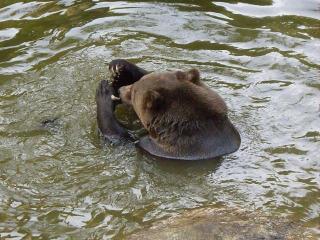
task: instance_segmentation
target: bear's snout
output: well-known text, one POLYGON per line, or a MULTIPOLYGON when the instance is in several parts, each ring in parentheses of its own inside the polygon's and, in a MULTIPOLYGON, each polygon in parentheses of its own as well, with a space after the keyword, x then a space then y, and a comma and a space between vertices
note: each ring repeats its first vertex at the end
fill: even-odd
POLYGON ((131 98, 131 91, 132 85, 127 85, 129 86, 124 86, 119 89, 119 95, 122 102, 129 105, 132 105, 131 98))

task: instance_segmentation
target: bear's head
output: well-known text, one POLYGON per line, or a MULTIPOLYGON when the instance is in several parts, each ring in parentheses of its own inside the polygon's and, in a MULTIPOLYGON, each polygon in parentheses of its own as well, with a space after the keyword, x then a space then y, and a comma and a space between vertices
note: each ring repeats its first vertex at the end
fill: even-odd
POLYGON ((158 73, 151 73, 144 76, 138 81, 131 85, 125 86, 119 89, 121 101, 127 104, 132 105, 139 118, 146 129, 149 130, 149 126, 151 122, 156 120, 155 118, 161 119, 161 121, 169 124, 173 122, 182 123, 180 122, 199 121, 216 116, 226 115, 227 111, 226 104, 218 94, 207 87, 200 79, 200 75, 198 69, 191 69, 188 71, 174 71, 158 73))

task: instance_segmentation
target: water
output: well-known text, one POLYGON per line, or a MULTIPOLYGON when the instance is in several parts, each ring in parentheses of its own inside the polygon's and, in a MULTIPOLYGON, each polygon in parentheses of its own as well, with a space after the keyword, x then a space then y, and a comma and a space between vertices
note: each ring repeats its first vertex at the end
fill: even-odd
POLYGON ((111 238, 120 239, 133 232, 187 209, 215 205, 260 211, 272 215, 282 215, 290 219, 301 221, 308 227, 319 230, 320 214, 320 21, 320 1, 314 0, 218 1, 125 1, 66 0, 54 1, 2 0, 0 4, 0 218, 0 236, 7 239, 19 239, 23 237, 91 239, 111 238), (132 146, 106 147, 97 136, 95 113, 95 89, 99 81, 109 77, 107 66, 109 61, 116 58, 126 58, 149 70, 186 69, 195 67, 200 70, 204 81, 222 95, 230 107, 230 117, 241 133, 242 143, 239 151, 216 161, 186 163, 154 160, 140 154, 132 146), (47 119, 58 119, 44 126, 40 123, 47 119))

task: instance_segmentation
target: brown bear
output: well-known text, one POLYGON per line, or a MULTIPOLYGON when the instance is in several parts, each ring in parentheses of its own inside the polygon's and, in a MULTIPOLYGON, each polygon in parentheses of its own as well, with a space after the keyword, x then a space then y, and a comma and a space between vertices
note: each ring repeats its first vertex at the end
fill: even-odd
MULTIPOLYGON (((144 127, 148 131, 149 135, 143 137, 136 143, 139 148, 152 155, 158 157, 171 159, 190 160, 210 159, 236 151, 240 145, 240 135, 228 118, 227 114, 228 110, 224 101, 219 95, 204 84, 200 79, 199 70, 193 69, 185 72, 181 71, 177 71, 154 73, 143 72, 142 76, 136 77, 129 76, 131 72, 135 73, 143 71, 139 67, 134 70, 136 66, 124 60, 116 60, 109 65, 114 78, 113 85, 117 82, 117 87, 109 91, 108 99, 112 93, 118 96, 118 91, 120 96, 121 101, 132 106, 144 127), (126 86, 121 86, 122 76, 126 74, 126 83, 133 83, 126 86)), ((109 132, 122 133, 118 136, 126 136, 126 131, 117 123, 111 113, 108 113, 109 117, 105 123, 100 123, 102 118, 99 115, 99 105, 98 108, 98 121, 99 127, 104 135, 113 135, 109 132), (102 126, 107 122, 112 125, 116 123, 115 131, 109 131, 105 134, 102 126)))

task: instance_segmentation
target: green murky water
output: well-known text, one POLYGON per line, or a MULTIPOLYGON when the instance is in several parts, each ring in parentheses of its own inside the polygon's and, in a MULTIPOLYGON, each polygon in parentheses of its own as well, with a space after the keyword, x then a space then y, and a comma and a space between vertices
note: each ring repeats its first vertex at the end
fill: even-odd
POLYGON ((130 1, 62 0, 53 1, 1 0, 0 7, 0 238, 13 239, 36 237, 47 239, 121 238, 141 228, 187 209, 217 204, 251 210, 257 209, 272 215, 282 215, 304 222, 306 226, 319 229, 320 211, 320 2, 316 0, 272 0, 186 1, 130 1), (140 154, 131 146, 109 147, 102 144, 96 132, 94 91, 99 81, 108 77, 107 63, 113 58, 127 58, 149 70, 185 69, 193 67, 199 68, 205 81, 225 98, 231 110, 230 117, 242 134, 242 145, 239 151, 216 161, 187 163, 154 160, 140 154), (40 124, 44 120, 54 118, 58 120, 45 128, 40 124))

